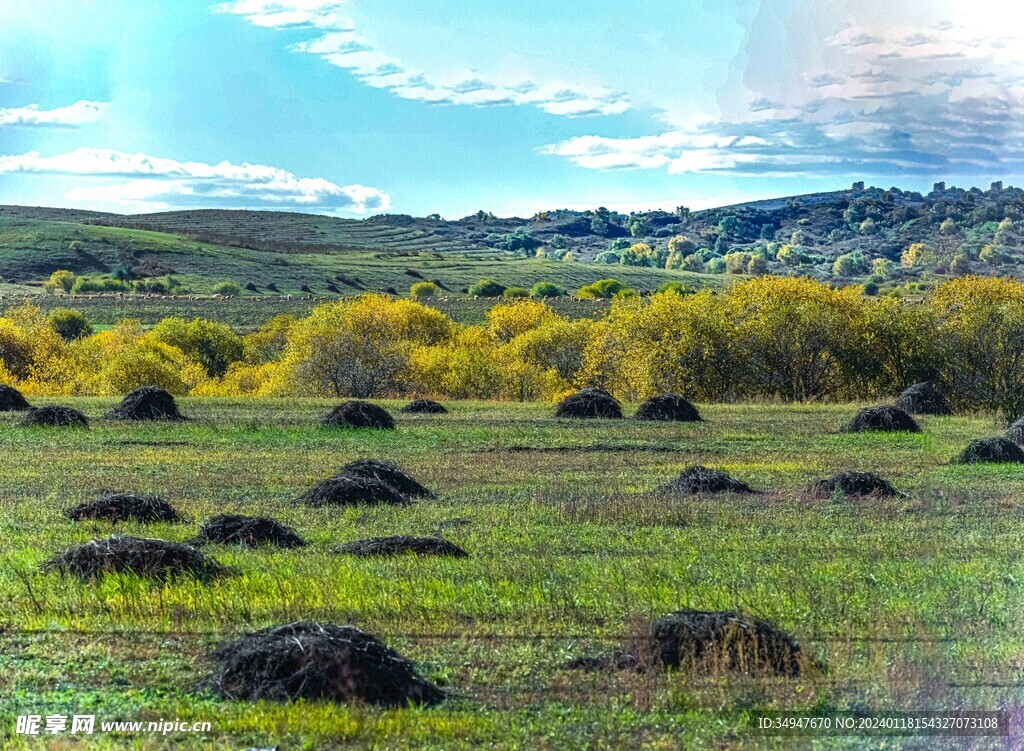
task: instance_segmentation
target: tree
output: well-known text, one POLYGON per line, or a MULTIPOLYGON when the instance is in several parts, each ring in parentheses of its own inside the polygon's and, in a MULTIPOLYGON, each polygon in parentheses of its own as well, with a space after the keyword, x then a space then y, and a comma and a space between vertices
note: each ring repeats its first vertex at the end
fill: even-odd
POLYGON ((692 240, 683 235, 676 235, 669 239, 668 246, 669 253, 678 253, 682 258, 696 251, 696 245, 692 240))
POLYGON ((929 248, 922 243, 913 243, 901 255, 901 265, 905 268, 911 268, 921 266, 930 261, 933 256, 929 248))
POLYGON ((240 285, 236 282, 232 281, 223 281, 216 284, 212 289, 212 293, 216 295, 229 296, 236 296, 240 294, 242 290, 240 285))
POLYGON ((853 252, 841 255, 837 257, 833 265, 832 272, 834 276, 855 276, 863 274, 867 272, 867 261, 858 250, 853 252))
POLYGON ((51 273, 48 281, 44 283, 44 288, 50 291, 57 289, 70 293, 74 286, 77 277, 74 272, 67 270, 57 270, 51 273))

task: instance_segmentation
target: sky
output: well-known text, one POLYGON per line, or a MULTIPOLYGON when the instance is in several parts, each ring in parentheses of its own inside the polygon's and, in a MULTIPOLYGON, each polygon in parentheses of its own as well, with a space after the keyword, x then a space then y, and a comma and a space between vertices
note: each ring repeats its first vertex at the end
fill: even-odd
POLYGON ((291 210, 356 217, 384 213, 439 214, 454 219, 479 210, 526 217, 539 210, 605 206, 622 211, 705 207, 845 187, 852 182, 926 190, 935 182, 986 187, 993 179, 1015 184, 1024 170, 1024 8, 1000 0, 569 0, 448 0, 442 4, 409 0, 0 0, 0 203, 137 213, 199 207, 291 210))

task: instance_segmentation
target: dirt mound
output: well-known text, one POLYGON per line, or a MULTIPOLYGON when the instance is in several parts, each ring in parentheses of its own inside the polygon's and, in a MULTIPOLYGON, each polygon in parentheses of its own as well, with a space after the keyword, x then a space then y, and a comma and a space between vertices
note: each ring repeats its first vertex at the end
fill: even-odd
POLYGON ((114 536, 99 540, 94 540, 72 547, 42 564, 43 570, 55 570, 62 574, 73 575, 85 580, 116 572, 133 572, 140 576, 163 580, 180 575, 189 575, 199 579, 210 579, 225 572, 224 568, 191 545, 154 539, 125 536, 114 536))
POLYGON ((362 401, 348 401, 334 408, 322 421, 322 425, 338 427, 391 429, 395 429, 395 421, 387 411, 376 405, 362 401))
POLYGON ((671 421, 688 422, 703 421, 697 409, 686 399, 679 394, 666 393, 650 397, 639 406, 635 414, 634 419, 645 421, 671 421))
POLYGON ((725 670, 757 675, 797 676, 812 664, 801 652, 801 648, 790 636, 766 622, 734 612, 682 610, 652 621, 644 633, 631 644, 605 657, 585 657, 569 663, 569 667, 588 669, 683 669, 694 672, 715 674, 725 670))
POLYGON ((336 552, 360 556, 389 556, 407 553, 411 553, 423 556, 447 556, 459 558, 469 557, 467 553, 460 547, 442 538, 436 537, 416 537, 396 535, 397 536, 380 537, 363 539, 344 544, 336 548, 336 552))
POLYGON ((444 405, 435 401, 424 399, 417 399, 404 406, 399 410, 403 413, 414 414, 445 414, 449 412, 444 405))
POLYGON ((71 407, 56 405, 49 405, 38 408, 30 408, 23 417, 21 424, 25 426, 71 427, 88 427, 89 422, 87 417, 81 412, 71 407))
POLYGON ((1024 450, 1014 442, 1004 437, 997 436, 988 438, 972 440, 968 445, 951 463, 957 464, 984 463, 1024 463, 1024 450))
POLYGON ((893 405, 911 414, 941 416, 952 415, 953 411, 940 388, 934 382, 924 381, 913 385, 904 390, 895 401, 893 405))
POLYGON ((555 413, 555 417, 582 418, 602 418, 617 419, 623 417, 620 403, 606 390, 596 387, 588 387, 566 398, 558 404, 555 413))
POLYGON ((358 478, 369 478, 378 480, 390 486, 405 496, 412 497, 433 498, 434 494, 395 464, 390 462, 370 459, 359 459, 343 466, 336 475, 358 478))
POLYGON ((365 504, 369 505, 388 504, 409 504, 409 499, 393 487, 378 479, 370 477, 337 476, 322 481, 300 496, 299 501, 307 505, 317 507, 336 505, 350 505, 365 504))
POLYGON ((130 520, 145 523, 181 521, 181 516, 170 504, 153 495, 138 495, 127 493, 109 493, 68 510, 67 517, 75 521, 91 520, 106 520, 112 522, 117 522, 130 520))
POLYGON ((21 411, 28 410, 32 408, 20 391, 8 385, 0 385, 0 412, 13 411, 21 411))
POLYGON ((1011 424, 1003 436, 1019 445, 1024 445, 1024 416, 1011 423, 1011 424))
POLYGON ((217 648, 211 657, 217 668, 206 684, 219 696, 230 699, 289 701, 299 699, 362 703, 390 707, 418 704, 436 704, 444 699, 443 692, 418 676, 413 664, 373 637, 353 627, 305 622, 300 622, 263 629, 217 648))
POLYGON ((661 488, 663 492, 690 494, 721 493, 752 493, 757 492, 745 483, 734 479, 722 470, 710 469, 697 464, 684 470, 672 481, 661 488))
POLYGON ((848 471, 815 482, 811 488, 811 494, 820 497, 829 497, 838 492, 846 496, 859 497, 873 496, 878 497, 891 497, 903 495, 888 482, 877 474, 869 472, 848 471))
POLYGON ((852 420, 843 427, 843 432, 866 432, 870 431, 893 432, 911 432, 918 433, 922 431, 912 416, 902 409, 892 405, 881 405, 860 409, 852 420))
POLYGON ((221 514, 210 519, 202 525, 194 543, 198 545, 211 543, 239 545, 245 547, 254 547, 264 545, 270 545, 286 548, 302 547, 306 544, 294 529, 269 518, 263 517, 250 517, 241 515, 221 514))
POLYGON ((168 391, 156 386, 142 386, 131 391, 124 396, 118 407, 108 413, 108 417, 114 419, 140 421, 152 420, 181 421, 187 419, 179 411, 174 398, 168 391))

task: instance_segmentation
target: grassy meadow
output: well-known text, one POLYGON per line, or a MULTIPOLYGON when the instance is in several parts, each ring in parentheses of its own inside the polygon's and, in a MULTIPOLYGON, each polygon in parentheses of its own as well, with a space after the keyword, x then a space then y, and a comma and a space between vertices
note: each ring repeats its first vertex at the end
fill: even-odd
MULTIPOLYGON (((706 423, 690 424, 554 420, 550 404, 452 403, 450 415, 398 416, 397 431, 346 431, 315 426, 331 403, 314 400, 178 400, 191 422, 165 425, 125 424, 101 419, 115 399, 66 399, 94 419, 90 430, 19 427, 14 415, 0 415, 0 529, 4 550, 0 576, 0 743, 4 749, 120 749, 365 748, 369 749, 786 748, 811 741, 758 736, 749 729, 751 713, 764 709, 827 711, 1016 707, 1024 696, 1024 563, 1024 469, 1011 466, 954 466, 947 463, 970 439, 997 431, 987 416, 922 418, 924 434, 839 434, 855 406, 701 405, 706 423), (250 630, 301 619, 356 625, 416 662, 422 675, 444 687, 451 698, 435 708, 387 710, 320 704, 283 705, 222 701, 195 688, 208 669, 202 658, 215 644, 250 630), (566 660, 613 649, 649 619, 684 607, 743 610, 783 627, 826 666, 824 671, 796 679, 564 670, 566 660), (117 532, 179 541, 192 538, 202 520, 223 512, 269 515, 295 527, 312 545, 291 552, 210 546, 207 551, 236 572, 207 585, 181 578, 164 585, 120 574, 91 585, 37 570, 42 561, 72 544, 117 532), (305 508, 291 499, 358 456, 395 460, 439 496, 407 507, 305 508), (96 734, 77 746, 69 736, 16 737, 13 717, 26 714, 95 714, 99 720, 209 720, 213 733, 169 736, 96 734), (61 514, 102 489, 157 492, 187 516, 184 524, 72 523, 61 514), (441 534, 469 551, 469 559, 356 559, 331 552, 340 542, 387 534, 441 534), (767 494, 673 499, 652 492, 692 462, 719 467, 767 494), (909 495, 895 500, 812 499, 803 491, 812 480, 846 469, 876 470, 909 495)), ((967 739, 892 739, 890 748, 962 748, 967 739)), ((819 747, 879 747, 879 739, 818 738, 819 747)), ((975 748, 1003 748, 1003 739, 975 739, 975 748)))

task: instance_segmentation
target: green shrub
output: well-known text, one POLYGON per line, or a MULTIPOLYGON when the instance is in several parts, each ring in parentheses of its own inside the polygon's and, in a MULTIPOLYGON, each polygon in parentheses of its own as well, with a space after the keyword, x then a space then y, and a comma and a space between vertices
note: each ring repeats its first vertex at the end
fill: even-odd
POLYGON ((530 291, 530 296, 538 299, 559 297, 565 294, 565 290, 554 283, 548 282, 539 282, 534 285, 530 291))
POLYGON ((584 299, 609 299, 623 292, 632 291, 616 279, 609 278, 597 281, 591 284, 580 288, 577 293, 577 297, 584 299))
POLYGON ((468 295, 476 297, 500 297, 504 292, 506 287, 491 279, 481 279, 468 288, 468 295))
POLYGON ((216 284, 212 289, 212 293, 216 295, 229 296, 237 296, 242 293, 242 288, 237 282, 231 281, 223 281, 216 284))
POLYGON ((510 287, 505 289, 502 296, 507 299, 524 298, 529 298, 531 295, 530 290, 520 287, 510 287))
POLYGON ((82 276, 75 279, 71 292, 76 293, 105 292, 121 292, 130 291, 132 287, 129 283, 107 277, 86 277, 82 276))
POLYGON ((56 308, 50 313, 49 318, 50 326, 66 341, 72 341, 92 334, 92 326, 81 312, 73 309, 63 308, 56 308))
POLYGON ((417 298, 428 298, 436 296, 440 293, 440 288, 436 283, 427 281, 411 284, 410 291, 410 296, 417 298))

